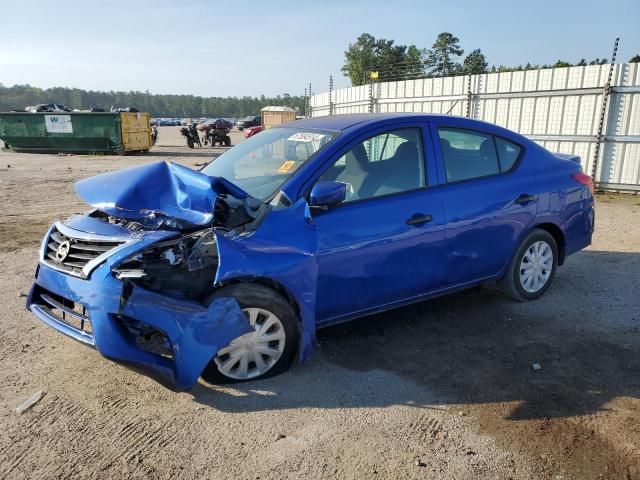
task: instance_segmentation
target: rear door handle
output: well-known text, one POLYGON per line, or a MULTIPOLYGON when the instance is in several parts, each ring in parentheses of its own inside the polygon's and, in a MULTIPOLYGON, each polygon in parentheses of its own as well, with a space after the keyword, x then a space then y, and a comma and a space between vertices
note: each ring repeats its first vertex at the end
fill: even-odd
POLYGON ((432 221, 432 215, 426 214, 417 213, 404 222, 408 225, 417 225, 426 223, 432 221))
POLYGON ((536 199, 536 197, 532 195, 526 194, 521 194, 515 201, 515 203, 522 205, 532 202, 536 199))

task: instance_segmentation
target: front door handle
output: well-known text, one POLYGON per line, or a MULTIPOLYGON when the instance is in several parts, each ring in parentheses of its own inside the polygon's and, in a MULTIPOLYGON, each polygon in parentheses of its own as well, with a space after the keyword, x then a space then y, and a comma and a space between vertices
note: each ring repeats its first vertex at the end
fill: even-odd
POLYGON ((432 221, 432 215, 426 214, 417 213, 404 222, 408 225, 417 225, 426 223, 432 221))
POLYGON ((521 194, 515 201, 515 203, 522 205, 529 203, 535 200, 536 198, 535 196, 527 194, 521 194))

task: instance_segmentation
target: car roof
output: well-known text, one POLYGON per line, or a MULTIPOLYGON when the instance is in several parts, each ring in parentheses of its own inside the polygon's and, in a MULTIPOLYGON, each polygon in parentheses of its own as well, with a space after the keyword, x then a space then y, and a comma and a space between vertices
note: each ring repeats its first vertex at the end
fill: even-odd
POLYGON ((289 127, 341 131, 349 129, 357 125, 358 128, 372 126, 388 120, 418 120, 426 122, 432 120, 445 119, 453 126, 458 126, 462 128, 473 128, 474 126, 493 134, 503 135, 509 138, 528 144, 534 143, 522 135, 500 126, 480 120, 445 114, 423 113, 358 113, 306 118, 283 124, 282 127, 289 127))
POLYGON ((302 128, 323 129, 341 131, 359 124, 368 123, 376 123, 382 121, 394 119, 415 119, 428 120, 432 118, 451 117, 450 115, 410 113, 359 113, 355 114, 344 114, 328 116, 307 118, 295 121, 295 127, 302 128))

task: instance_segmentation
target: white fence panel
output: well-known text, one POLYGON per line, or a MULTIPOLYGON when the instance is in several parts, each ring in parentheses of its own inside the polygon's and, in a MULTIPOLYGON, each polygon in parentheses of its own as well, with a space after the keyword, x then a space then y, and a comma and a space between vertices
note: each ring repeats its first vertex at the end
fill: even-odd
MULTIPOLYGON (((549 150, 580 155, 586 172, 591 173, 597 143, 604 91, 609 71, 610 65, 595 65, 466 76, 431 78, 380 83, 325 92, 312 96, 310 100, 312 116, 349 113, 380 112, 416 112, 446 114, 471 117, 500 125, 529 137, 549 150)), ((614 68, 598 163, 597 181, 605 188, 640 191, 640 64, 617 64, 614 68)))

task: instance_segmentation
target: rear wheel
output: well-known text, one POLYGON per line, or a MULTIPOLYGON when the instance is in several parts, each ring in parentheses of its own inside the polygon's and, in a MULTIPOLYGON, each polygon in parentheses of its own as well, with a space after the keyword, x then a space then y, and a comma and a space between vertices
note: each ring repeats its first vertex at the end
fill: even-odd
POLYGON ((216 298, 231 297, 235 298, 255 331, 239 336, 221 348, 204 370, 202 377, 210 383, 232 383, 265 378, 282 372, 289 367, 295 355, 299 336, 299 322, 293 308, 288 301, 271 288, 258 284, 245 283, 232 285, 221 289, 210 297, 209 302, 213 302, 216 298))
POLYGON ((224 138, 224 143, 227 147, 231 145, 231 139, 227 134, 224 138))
POLYGON ((511 298, 520 301, 532 300, 538 298, 544 294, 552 282, 557 269, 558 253, 557 245, 553 236, 546 231, 539 229, 535 229, 524 239, 513 258, 505 275, 499 282, 502 291, 511 298))
POLYGON ((188 137, 187 142, 188 147, 193 149, 194 147, 194 143, 192 139, 188 137))

